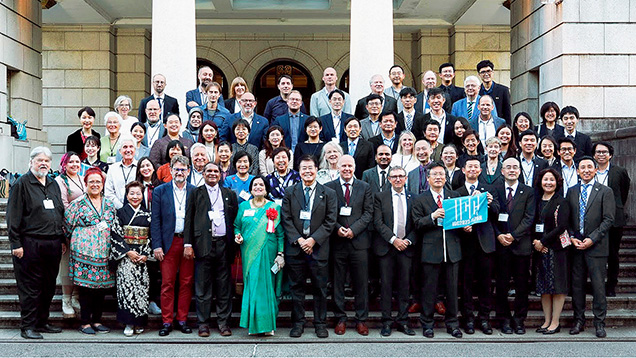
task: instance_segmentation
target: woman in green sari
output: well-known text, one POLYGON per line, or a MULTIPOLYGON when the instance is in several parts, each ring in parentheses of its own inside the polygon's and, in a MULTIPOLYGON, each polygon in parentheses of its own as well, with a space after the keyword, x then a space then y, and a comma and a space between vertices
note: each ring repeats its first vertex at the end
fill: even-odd
POLYGON ((240 326, 247 329, 250 335, 258 334, 272 336, 275 330, 281 291, 282 269, 284 265, 283 249, 284 245, 284 236, 280 218, 280 206, 271 201, 267 200, 270 190, 269 184, 260 174, 251 181, 249 188, 253 198, 240 204, 235 223, 235 240, 241 247, 243 274, 245 288, 243 293, 240 326))

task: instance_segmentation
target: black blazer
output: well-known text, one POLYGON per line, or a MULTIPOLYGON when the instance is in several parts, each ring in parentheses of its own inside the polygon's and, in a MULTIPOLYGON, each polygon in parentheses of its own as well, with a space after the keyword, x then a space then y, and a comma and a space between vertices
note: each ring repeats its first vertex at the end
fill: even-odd
MULTIPOLYGON (((364 250, 369 249, 371 242, 368 228, 373 219, 373 197, 371 193, 370 186, 365 182, 358 179, 354 179, 351 189, 350 206, 352 209, 350 216, 341 216, 339 211, 337 216, 337 220, 331 236, 332 250, 336 249, 350 242, 356 250, 364 250), (337 231, 343 226, 348 227, 353 231, 354 235, 353 239, 344 238, 337 235, 337 231)), ((336 191, 338 211, 345 205, 344 193, 339 178, 324 185, 336 191)))
POLYGON ((297 242, 298 238, 307 238, 311 237, 316 241, 312 255, 313 259, 321 261, 327 261, 329 257, 329 239, 337 220, 338 209, 336 193, 331 189, 316 182, 313 205, 311 211, 310 234, 306 236, 302 235, 303 229, 303 222, 300 218, 300 212, 304 207, 304 202, 303 183, 299 182, 286 190, 282 205, 282 217, 286 219, 282 221, 285 232, 285 254, 289 256, 296 256, 304 253, 297 242))
MULTIPOLYGON (((443 227, 438 225, 430 216, 438 207, 430 190, 425 192, 414 200, 413 209, 413 218, 415 226, 420 232, 422 241, 421 262, 429 264, 439 264, 447 260, 453 263, 455 263, 462 259, 462 252, 459 231, 463 229, 446 230, 443 235, 443 227), (447 257, 444 259, 444 246, 446 246, 447 257), (445 234, 445 242, 442 240, 445 234)), ((460 196, 457 192, 444 189, 444 199, 459 197, 460 196)))
MULTIPOLYGON (((397 126, 400 127, 400 131, 406 130, 406 121, 405 117, 404 112, 399 112, 396 118, 397 126)), ((413 126, 410 131, 414 133, 415 125, 419 120, 419 122, 423 121, 424 114, 421 113, 417 111, 414 112, 413 121, 413 126)))
MULTIPOLYGON (((508 213, 507 201, 507 193, 505 189, 505 184, 503 181, 494 186, 499 200, 500 213, 506 213, 509 215, 507 221, 501 221, 496 218, 495 235, 510 233, 515 239, 509 247, 514 255, 523 256, 529 256, 532 252, 532 236, 535 213, 535 200, 534 189, 527 186, 519 182, 512 202, 513 204, 512 211, 508 213)), ((506 248, 497 241, 496 244, 497 250, 502 250, 506 248)), ((559 196, 558 193, 553 196, 559 196)))
MULTIPOLYGON (((496 191, 490 186, 478 181, 476 189, 483 193, 487 193, 490 192, 493 196, 493 200, 489 206, 488 204, 488 219, 486 222, 473 225, 473 229, 471 233, 462 232, 461 234, 463 243, 466 244, 471 243, 467 246, 473 246, 474 237, 477 236, 481 249, 486 253, 491 253, 495 251, 495 231, 494 227, 500 210, 499 205, 499 199, 496 191)), ((457 193, 461 196, 468 196, 469 192, 464 184, 458 188, 457 193)))
MULTIPOLYGON (((374 195, 374 223, 375 230, 373 250, 377 256, 384 256, 392 250, 398 250, 390 243, 390 239, 396 234, 393 231, 394 222, 393 217, 392 190, 388 190, 374 195)), ((405 233, 406 233, 405 239, 407 239, 413 243, 404 250, 404 254, 409 257, 413 257, 414 247, 418 239, 413 221, 412 208, 415 198, 413 194, 405 191, 407 207, 405 233)))
POLYGON ((378 172, 376 166, 368 169, 364 171, 362 176, 362 180, 366 182, 370 185, 371 191, 374 194, 379 192, 388 190, 391 186, 388 178, 390 166, 386 168, 386 180, 382 188, 380 188, 380 180, 378 172))
MULTIPOLYGON (((84 143, 82 139, 82 127, 76 131, 72 133, 67 137, 66 148, 66 152, 74 152, 81 156, 84 152, 84 143)), ((98 137, 96 138, 101 138, 100 134, 95 131, 96 130, 91 129, 92 135, 98 137)), ((99 153, 98 156, 99 158, 99 153)))
MULTIPOLYGON (((369 116, 369 114, 366 108, 367 96, 365 96, 358 101, 356 107, 355 111, 354 116, 359 119, 363 119, 369 116)), ((397 101, 392 97, 385 94, 382 103, 383 104, 382 108, 382 112, 393 112, 398 113, 397 106, 397 101)))
MULTIPOLYGON (((423 90, 416 97, 417 101, 415 104, 414 109, 418 112, 424 114, 427 100, 427 95, 426 98, 423 90)), ((453 101, 448 92, 443 92, 444 97, 445 101, 443 108, 447 113, 451 113, 453 101)), ((465 92, 464 95, 465 97, 465 92)))
POLYGON ((449 189, 455 191, 465 183, 465 176, 461 169, 455 171, 452 178, 449 177, 448 172, 447 175, 447 181, 445 187, 445 189, 449 189))
MULTIPOLYGON (((533 239, 539 239, 543 245, 555 251, 564 250, 560 241, 560 235, 567 230, 569 219, 571 215, 570 207, 564 197, 559 193, 555 193, 542 210, 539 210, 540 205, 537 205, 535 216, 535 224, 544 224, 544 233, 536 233, 533 226, 533 239), (558 208, 557 217, 555 221, 555 213, 558 208)), ((537 203, 542 199, 538 198, 537 203)))
POLYGON ((231 97, 224 101, 224 107, 232 114, 236 113, 235 112, 235 105, 236 101, 237 101, 235 97, 231 97))
MULTIPOLYGON (((374 154, 379 146, 384 144, 382 137, 382 133, 381 133, 376 136, 369 138, 368 141, 372 144, 374 154)), ((394 138, 392 149, 391 147, 392 154, 395 154, 397 151, 399 143, 399 133, 396 131, 394 135, 395 140, 394 138)))
POLYGON ((607 184, 613 191, 615 200, 616 207, 614 227, 621 227, 625 226, 627 217, 624 211, 624 206, 626 205, 630 186, 631 180, 625 168, 616 165, 612 163, 610 166, 608 175, 607 184))
POLYGON ((447 86, 441 85, 438 87, 442 89, 443 91, 449 95, 451 100, 450 102, 451 108, 453 103, 461 99, 466 97, 465 91, 463 87, 458 87, 453 84, 449 85, 451 86, 447 86))
MULTIPOLYGON (((535 155, 533 159, 534 165, 534 170, 532 174, 533 183, 533 187, 537 188, 536 181, 538 177, 540 172, 548 167, 548 163, 545 159, 540 158, 535 155)), ((529 176, 530 173, 526 173, 521 165, 521 171, 520 175, 519 180, 525 184, 526 182, 526 176, 529 176)), ((521 153, 518 157, 521 161, 522 157, 521 153)))
MULTIPOLYGON (((454 116, 447 112, 446 115, 443 143, 448 144, 452 142, 454 137, 454 127, 455 123, 458 119, 458 117, 454 116)), ((424 134, 425 130, 424 126, 424 122, 431 119, 430 112, 420 117, 417 121, 414 121, 413 128, 413 133, 418 141, 426 138, 424 134)))
MULTIPOLYGON (((541 124, 536 126, 535 128, 535 132, 536 132, 540 139, 548 135, 547 132, 547 128, 545 124, 541 122, 541 124)), ((563 126, 559 124, 555 124, 554 132, 553 137, 557 140, 564 137, 564 131, 565 131, 563 126)))
MULTIPOLYGON (((576 152, 574 156, 574 161, 578 163, 581 157, 586 156, 593 156, 592 149, 592 143, 591 138, 587 135, 578 131, 577 131, 575 136, 574 141, 576 145, 576 152)), ((567 133, 564 132, 564 136, 567 137, 567 133)))
MULTIPOLYGON (((493 82, 492 91, 489 95, 493 98, 495 107, 497 111, 498 117, 505 119, 507 124, 511 125, 511 108, 510 89, 506 86, 493 82)), ((479 95, 482 96, 487 94, 482 83, 480 90, 479 95)))
POLYGON ((615 210, 614 195, 610 188, 595 181, 587 201, 587 207, 584 220, 584 234, 580 235, 580 212, 579 201, 581 184, 578 184, 568 190, 566 200, 571 210, 570 215, 568 228, 571 236, 583 240, 590 237, 594 244, 586 250, 585 254, 594 257, 607 257, 609 253, 609 229, 614 224, 615 210))
MULTIPOLYGON (((164 115, 170 112, 171 113, 179 114, 179 105, 177 99, 166 94, 164 96, 164 102, 161 106, 164 108, 163 113, 164 115)), ((153 94, 141 100, 138 109, 138 115, 137 117, 141 123, 146 123, 147 119, 145 111, 147 103, 151 100, 155 99, 154 94, 153 94)), ((162 119, 166 119, 163 116, 162 119)))
MULTIPOLYGON (((356 168, 355 169, 355 178, 361 179, 364 171, 374 166, 375 166, 375 152, 372 144, 363 138, 359 137, 355 152, 353 156, 355 161, 356 168)), ((342 149, 344 154, 350 154, 349 152, 348 139, 339 143, 342 149)))
MULTIPOLYGON (((185 218, 184 229, 184 244, 191 244, 194 251, 195 257, 200 258, 209 254, 212 248, 212 236, 211 223, 208 212, 212 209, 209 196, 206 185, 194 188, 188 201, 185 218)), ((223 202, 226 230, 226 234, 225 239, 229 249, 234 243, 234 223, 238 209, 238 203, 236 194, 230 189, 223 187, 219 186, 223 202)))

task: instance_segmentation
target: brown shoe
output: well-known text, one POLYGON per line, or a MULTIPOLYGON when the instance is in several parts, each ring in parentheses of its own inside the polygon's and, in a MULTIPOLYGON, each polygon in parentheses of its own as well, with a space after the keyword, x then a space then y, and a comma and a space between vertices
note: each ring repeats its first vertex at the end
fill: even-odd
POLYGON ((232 334, 232 332, 228 326, 222 326, 220 327, 219 328, 221 337, 222 336, 231 336, 232 334))
POLYGON ((210 335, 210 330, 208 325, 204 324, 203 324, 199 326, 198 331, 198 335, 201 337, 209 337, 210 335))
POLYGON ((358 322, 356 328, 357 331, 360 335, 367 336, 369 332, 368 327, 365 322, 358 322))
POLYGON ((438 301, 435 305, 434 307, 437 313, 441 315, 445 315, 446 311, 446 308, 443 302, 442 301, 438 301))
POLYGON ((421 306, 419 303, 414 303, 409 307, 408 312, 411 313, 417 313, 421 312, 422 307, 421 306))
POLYGON ((341 335, 345 334, 346 330, 346 321, 343 320, 338 322, 335 327, 334 332, 337 335, 341 335))

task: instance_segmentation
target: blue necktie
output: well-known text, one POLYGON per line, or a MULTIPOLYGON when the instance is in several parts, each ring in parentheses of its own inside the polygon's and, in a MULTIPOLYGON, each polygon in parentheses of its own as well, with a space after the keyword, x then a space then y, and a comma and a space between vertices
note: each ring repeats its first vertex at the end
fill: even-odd
MULTIPOLYGON (((309 212, 310 208, 310 194, 311 188, 309 187, 305 187, 304 200, 304 210, 309 212)), ((307 235, 309 234, 310 224, 310 220, 303 220, 303 232, 306 236, 307 235)))
POLYGON ((473 194, 475 190, 476 186, 474 184, 470 186, 470 195, 474 195, 473 194))
POLYGON ((406 117, 406 129, 410 131, 412 130, 413 123, 413 119, 412 114, 407 114, 406 117))
POLYGON ((579 217, 580 228, 580 232, 583 236, 584 234, 584 220, 586 211, 587 199, 587 188, 592 184, 581 184, 581 189, 579 205, 580 219, 579 217))
POLYGON ((353 141, 349 143, 349 155, 354 156, 356 148, 356 146, 355 141, 354 143, 353 141))

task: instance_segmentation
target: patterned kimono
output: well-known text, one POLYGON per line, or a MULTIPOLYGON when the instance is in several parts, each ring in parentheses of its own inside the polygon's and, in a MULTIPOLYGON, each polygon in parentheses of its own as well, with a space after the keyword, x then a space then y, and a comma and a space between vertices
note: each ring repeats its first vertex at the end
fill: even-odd
POLYGON ((147 321, 149 298, 149 276, 146 263, 133 263, 126 254, 131 250, 150 258, 152 252, 149 234, 151 213, 140 206, 139 211, 134 210, 130 204, 126 205, 117 211, 117 216, 113 226, 110 259, 118 263, 116 271, 118 308, 117 318, 119 322, 125 325, 142 326, 146 325, 147 321))

